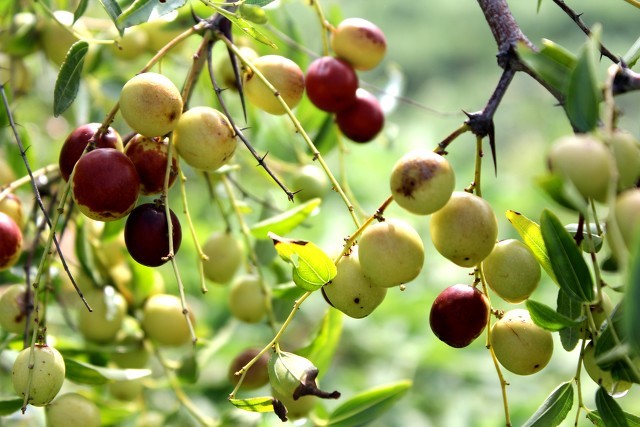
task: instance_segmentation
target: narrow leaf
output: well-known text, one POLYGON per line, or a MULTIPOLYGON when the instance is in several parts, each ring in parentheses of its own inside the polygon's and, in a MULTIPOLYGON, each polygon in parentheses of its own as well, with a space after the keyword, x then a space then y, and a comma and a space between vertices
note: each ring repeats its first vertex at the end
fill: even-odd
POLYGON ((270 396, 266 397, 258 397, 243 399, 238 399, 234 398, 229 400, 231 404, 240 409, 251 412, 273 412, 273 398, 270 396))
POLYGON ((568 209, 580 212, 585 212, 588 208, 586 200, 582 197, 573 183, 568 180, 564 180, 562 176, 554 174, 548 174, 537 178, 536 178, 535 182, 553 201, 568 209))
POLYGON ((267 5, 273 2, 275 0, 245 0, 244 4, 249 4, 256 5, 262 7, 267 5))
POLYGON ((541 216, 541 231, 553 270, 560 286, 571 298, 583 303, 591 303, 594 299, 594 286, 590 272, 580 250, 576 245, 570 234, 566 231, 558 218, 550 211, 545 209, 541 216))
MULTIPOLYGON (((574 319, 580 317, 582 314, 582 304, 570 297, 561 288, 558 289, 557 304, 557 312, 569 318, 574 319)), ((576 346, 581 338, 580 331, 578 327, 565 328, 559 332, 560 337, 563 348, 567 351, 573 350, 576 346)))
POLYGON ((342 334, 343 316, 342 312, 333 308, 329 308, 324 316, 319 329, 310 344, 295 353, 310 360, 319 370, 319 378, 328 371, 342 334))
POLYGON ((624 324, 628 337, 629 344, 636 354, 640 354, 640 328, 637 326, 640 325, 640 249, 638 249, 638 244, 640 240, 640 234, 636 233, 634 240, 634 244, 632 247, 637 248, 631 254, 630 265, 628 271, 628 276, 626 281, 627 285, 627 290, 624 299, 624 324))
POLYGON ((629 68, 633 68, 636 63, 640 57, 640 36, 634 43, 631 48, 627 51, 623 57, 623 61, 626 63, 629 68))
POLYGON ((532 416, 526 422, 523 427, 553 427, 557 426, 565 419, 573 404, 573 391, 572 382, 566 382, 559 385, 549 396, 532 416))
MULTIPOLYGON (((598 411, 593 411, 587 414, 587 418, 593 422, 596 426, 601 427, 606 427, 598 411)), ((628 427, 640 427, 640 417, 624 412, 624 415, 626 419, 628 427)))
POLYGON ((617 403, 607 392, 602 386, 597 390, 595 399, 598 412, 605 426, 610 426, 623 427, 628 426, 625 414, 617 403))
POLYGON ((15 412, 21 408, 23 403, 23 398, 9 398, 0 400, 0 416, 5 416, 11 414, 15 412))
POLYGON ((62 65, 55 84, 54 93, 54 116, 58 116, 68 109, 75 99, 79 89, 81 75, 85 56, 88 51, 88 43, 84 41, 78 41, 72 45, 66 56, 64 63, 62 65))
POLYGON ((520 213, 509 209, 506 213, 506 217, 521 237, 524 243, 529 247, 540 264, 550 277, 557 283, 557 280, 553 271, 540 229, 540 226, 536 223, 520 213))
POLYGON ((261 239, 265 239, 269 238, 268 233, 272 232, 279 235, 287 234, 293 230, 307 219, 311 215, 315 212, 321 202, 321 198, 314 198, 294 208, 270 218, 259 222, 255 224, 251 227, 251 234, 255 237, 261 239))
POLYGON ((226 10, 221 8, 216 8, 216 11, 228 19, 239 29, 249 36, 262 43, 277 50, 277 46, 266 36, 256 29, 254 25, 250 22, 237 15, 226 10))
POLYGON ((529 310, 532 320, 539 326, 550 331, 555 332, 572 327, 579 327, 585 319, 585 317, 574 319, 567 317, 544 304, 529 299, 526 302, 527 309, 529 310))
POLYGON ((576 129, 581 132, 588 132, 594 129, 597 123, 599 116, 599 105, 601 97, 596 75, 597 49, 597 40, 592 38, 584 45, 578 58, 576 66, 570 75, 565 106, 567 114, 571 122, 576 129))
POLYGON ((99 385, 112 381, 117 381, 132 380, 142 378, 151 374, 151 370, 147 369, 114 369, 101 367, 78 361, 72 359, 64 358, 66 369, 66 378, 78 384, 99 385))
POLYGON ((186 3, 186 0, 167 0, 163 1, 153 0, 137 0, 121 13, 116 22, 116 26, 124 28, 147 22, 152 15, 161 16, 181 7, 186 3))
POLYGON ((74 11, 74 17, 73 22, 75 23, 79 18, 83 16, 87 8, 88 4, 88 0, 80 0, 75 10, 74 11))
POLYGON ((406 380, 395 383, 377 387, 356 395, 339 406, 330 414, 326 425, 334 427, 346 427, 363 426, 378 418, 386 411, 409 390, 412 385, 412 381, 406 380))
POLYGON ((105 10, 107 14, 113 22, 121 36, 124 34, 124 27, 118 23, 118 17, 122 14, 122 10, 116 0, 99 0, 105 10))
POLYGON ((543 46, 538 53, 534 51, 524 43, 518 44, 518 53, 521 59, 543 80, 561 94, 566 94, 571 75, 576 63, 576 59, 569 51, 549 40, 543 40, 543 46))

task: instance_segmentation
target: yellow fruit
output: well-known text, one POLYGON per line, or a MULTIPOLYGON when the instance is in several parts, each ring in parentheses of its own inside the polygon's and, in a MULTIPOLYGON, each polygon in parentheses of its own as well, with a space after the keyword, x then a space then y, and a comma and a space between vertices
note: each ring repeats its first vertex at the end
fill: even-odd
POLYGON ((229 308, 233 316, 242 321, 249 323, 256 323, 261 321, 264 317, 267 311, 267 296, 263 288, 259 277, 252 275, 245 275, 235 280, 230 289, 228 300, 229 308))
POLYGON ((635 238, 639 232, 640 226, 640 188, 634 188, 625 191, 618 195, 615 204, 615 220, 619 228, 625 244, 630 251, 635 238))
POLYGON ((41 345, 36 345, 34 349, 34 364, 32 370, 29 369, 30 351, 32 350, 28 347, 22 350, 18 355, 13 365, 12 374, 13 387, 18 396, 24 397, 28 385, 29 404, 36 406, 43 406, 52 401, 61 389, 65 375, 65 364, 62 355, 54 348, 45 344, 41 345), (28 381, 30 370, 33 371, 32 379, 30 383, 28 381))
POLYGON ((133 60, 143 55, 148 51, 146 49, 149 42, 149 36, 144 30, 137 26, 135 27, 130 27, 126 29, 123 36, 117 40, 112 46, 112 52, 119 58, 125 60, 133 60))
POLYGON ((605 140, 610 146, 613 153, 618 172, 618 180, 617 189, 620 191, 634 187, 638 182, 640 178, 640 142, 632 135, 628 133, 620 131, 616 131, 613 135, 605 140))
POLYGON ((379 64, 382 60, 386 52, 386 39, 383 32, 374 24, 366 20, 359 18, 348 18, 341 22, 336 28, 331 37, 331 46, 336 55, 352 64, 354 68, 361 70, 370 70, 379 64))
POLYGON ((46 407, 46 423, 47 427, 101 427, 100 410, 94 402, 79 394, 75 393, 66 393, 59 397, 51 404, 46 407))
MULTIPOLYGON (((169 346, 177 346, 185 344, 189 341, 191 337, 189 328, 182 307, 180 299, 176 296, 165 294, 158 294, 150 296, 143 309, 142 327, 148 337, 159 344, 169 346)), ((193 320, 192 312, 189 312, 192 320, 193 320)))
POLYGON ((0 295, 0 327, 7 332, 18 334, 23 334, 25 330, 27 315, 27 306, 26 289, 24 285, 15 284, 6 287, 0 295))
MULTIPOLYGON (((266 55, 256 59, 253 64, 260 72, 270 82, 289 108, 293 109, 300 101, 304 92, 304 74, 298 65, 290 59, 277 55, 266 55)), ((286 111, 276 96, 258 76, 249 69, 244 79, 244 93, 250 103, 271 114, 278 115, 283 115, 286 111)))
MULTIPOLYGON (((223 88, 229 88, 235 90, 237 90, 236 80, 232 64, 226 49, 224 49, 224 52, 220 52, 220 56, 215 63, 215 77, 218 84, 223 88)), ((241 46, 239 49, 241 55, 247 60, 251 62, 255 61, 259 57, 256 51, 250 47, 246 46, 241 46)), ((243 76, 247 69, 239 59, 236 59, 239 72, 240 81, 242 82, 243 76)))
POLYGON ((595 349, 593 342, 589 342, 584 350, 583 357, 583 365, 589 377, 596 383, 604 388, 610 394, 615 396, 624 393, 631 388, 632 383, 622 380, 617 380, 613 378, 611 371, 606 371, 598 366, 595 360, 595 349))

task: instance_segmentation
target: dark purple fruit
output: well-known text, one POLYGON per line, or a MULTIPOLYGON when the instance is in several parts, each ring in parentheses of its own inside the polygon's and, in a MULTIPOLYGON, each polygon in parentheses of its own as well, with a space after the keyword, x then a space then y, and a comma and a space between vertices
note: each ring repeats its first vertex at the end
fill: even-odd
POLYGON ((384 114, 380 105, 375 96, 363 89, 358 89, 356 93, 356 99, 345 109, 337 113, 336 120, 338 126, 342 133, 354 142, 365 143, 373 140, 382 129, 384 125, 384 114))
MULTIPOLYGON (((168 225, 164 206, 153 203, 147 203, 137 207, 130 213, 125 225, 125 244, 131 257, 140 264, 152 267, 160 266, 169 260, 168 225)), ((182 235, 179 220, 171 210, 170 213, 173 231, 172 235, 174 255, 178 252, 181 242, 182 235)))

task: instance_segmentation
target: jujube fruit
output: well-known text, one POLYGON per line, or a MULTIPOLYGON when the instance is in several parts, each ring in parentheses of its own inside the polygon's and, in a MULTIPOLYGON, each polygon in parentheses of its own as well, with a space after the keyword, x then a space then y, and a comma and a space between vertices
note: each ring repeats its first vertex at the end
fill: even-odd
POLYGON ((109 286, 104 288, 96 288, 88 290, 85 294, 85 298, 92 309, 91 313, 83 306, 80 307, 78 314, 78 328, 83 337, 89 341, 100 343, 109 343, 113 341, 121 327, 126 313, 127 307, 126 301, 122 295, 109 286))
POLYGON ((138 26, 125 28, 124 34, 111 45, 112 49, 111 49, 115 56, 124 60, 133 60, 145 54, 148 45, 149 39, 148 33, 138 26))
MULTIPOLYGON (((168 143, 158 138, 150 138, 137 134, 127 143, 124 152, 134 165, 138 174, 141 186, 140 191, 142 195, 154 195, 163 192, 168 156, 168 143)), ((169 175, 168 188, 171 188, 178 174, 178 157, 175 149, 172 149, 172 157, 169 175)))
POLYGON ((19 227, 13 219, 3 212, 0 212, 0 272, 14 266, 20 257, 23 241, 22 233, 19 227))
POLYGON ((229 309, 234 317, 242 321, 249 323, 256 323, 261 321, 267 313, 267 300, 268 296, 262 286, 261 280, 258 276, 252 275, 244 275, 236 279, 231 285, 228 298, 229 309))
MULTIPOLYGON (((269 360, 269 354, 265 352, 257 360, 247 371, 244 377, 241 387, 246 390, 252 390, 266 385, 269 381, 269 376, 267 367, 269 360)), ((229 367, 228 372, 228 377, 231 383, 236 385, 240 379, 240 375, 234 374, 239 371, 262 350, 259 348, 250 348, 243 351, 234 358, 229 367)))
POLYGON ((617 196, 614 209, 615 215, 608 219, 609 227, 613 226, 610 222, 615 220, 626 246, 630 251, 633 246, 634 240, 638 235, 640 227, 640 188, 632 188, 621 193, 617 196))
POLYGON ((206 278, 214 282, 223 284, 229 282, 233 277, 242 263, 244 253, 241 243, 229 232, 223 231, 212 233, 205 242, 202 247, 203 253, 208 256, 208 260, 203 261, 203 271, 206 278))
POLYGON ((45 344, 36 344, 34 348, 34 361, 32 379, 27 392, 28 379, 30 370, 29 365, 30 353, 31 349, 28 347, 20 351, 13 365, 12 374, 12 379, 13 387, 18 396, 24 397, 26 391, 29 396, 28 403, 35 406, 44 406, 53 400, 60 390, 63 384, 66 372, 65 365, 62 355, 56 349, 45 344))
POLYGON ((328 56, 324 56, 313 61, 308 67, 305 79, 306 91, 310 101, 318 108, 324 111, 331 112, 337 112, 344 109, 354 102, 359 84, 357 75, 351 65, 347 62, 338 58, 328 56))
POLYGON ((384 125, 384 113, 376 97, 367 91, 361 88, 356 91, 356 99, 346 108, 340 111, 336 115, 336 122, 340 130, 343 134, 354 142, 365 143, 374 139, 380 132, 384 125))
POLYGON ((617 189, 620 191, 634 187, 638 184, 640 177, 640 142, 631 134, 621 131, 616 131, 609 137, 605 137, 605 142, 608 143, 614 156, 615 163, 618 173, 618 180, 617 189))
POLYGON ((614 379, 611 371, 606 371, 598 366, 595 359, 595 346, 591 340, 586 346, 583 353, 583 366, 589 377, 597 384, 601 386, 610 394, 614 396, 624 393, 631 388, 632 383, 622 380, 614 379))
POLYGON ((0 200, 0 211, 6 214, 13 219, 20 229, 24 228, 25 222, 23 209, 22 202, 18 196, 13 193, 8 193, 4 199, 0 200))
POLYGON ((109 394, 114 398, 121 401, 135 401, 142 393, 144 388, 143 379, 141 378, 135 378, 137 379, 115 381, 108 383, 109 394))
POLYGON ((613 303, 607 293, 601 292, 602 298, 597 304, 592 304, 588 306, 592 316, 595 329, 595 331, 591 331, 591 327, 589 323, 588 319, 583 322, 579 329, 580 335, 583 339, 593 338, 593 332, 598 332, 604 322, 613 311, 614 307, 613 303))
POLYGON ((386 52, 386 39, 384 33, 374 24, 369 21, 359 18, 349 18, 342 21, 336 28, 332 34, 331 39, 331 46, 336 55, 344 59, 353 65, 355 69, 364 70, 369 70, 377 66, 382 60, 386 52))
POLYGON ((296 171, 293 181, 292 187, 296 192, 295 197, 304 202, 314 198, 322 198, 330 188, 329 181, 325 172, 320 168, 312 164, 306 164, 296 171))
MULTIPOLYGON (((133 210, 127 219, 124 232, 125 244, 130 255, 137 262, 143 265, 154 267, 162 265, 168 261, 169 251, 169 231, 165 207, 155 203, 141 204, 133 210)), ((177 254, 180 247, 182 236, 180 222, 171 209, 170 214, 172 226, 173 255, 177 254)))
POLYGON ((48 59, 52 61, 55 65, 60 66, 64 61, 68 51, 73 44, 79 40, 75 33, 79 33, 84 34, 88 32, 86 26, 82 20, 76 21, 73 13, 63 10, 57 10, 53 12, 53 19, 45 19, 40 30, 40 40, 44 52, 48 59))
MULTIPOLYGON (((234 69, 227 50, 225 49, 223 54, 225 58, 219 58, 215 63, 215 76, 218 84, 222 87, 237 90, 237 83, 234 69)), ((247 46, 242 46, 238 48, 241 54, 247 61, 252 62, 256 60, 259 56, 255 50, 247 46)), ((241 62, 239 58, 236 58, 236 63, 238 67, 240 83, 243 79, 243 75, 246 71, 246 66, 241 62)))
POLYGON ((23 285, 14 284, 6 287, 0 295, 0 328, 10 333, 21 334, 25 332, 26 321, 29 308, 28 305, 27 288, 23 285))
POLYGON ((101 427, 100 411, 96 404, 86 397, 77 393, 67 393, 60 396, 52 403, 46 407, 46 423, 47 427, 101 427))
MULTIPOLYGON (((275 89, 287 105, 291 109, 297 106, 301 99, 304 92, 304 74, 298 65, 290 59, 277 55, 266 55, 256 59, 253 64, 275 89)), ((281 115, 285 113, 285 109, 277 98, 275 93, 267 87, 265 83, 250 70, 247 70, 244 79, 244 94, 250 102, 259 108, 271 114, 277 115, 281 115)))
MULTIPOLYGON (((161 345, 170 346, 179 346, 187 343, 191 337, 189 327, 179 298, 175 296, 166 294, 159 294, 149 297, 144 306, 141 324, 144 331, 147 337, 161 345)), ((191 310, 188 314, 193 322, 193 316, 191 310)))

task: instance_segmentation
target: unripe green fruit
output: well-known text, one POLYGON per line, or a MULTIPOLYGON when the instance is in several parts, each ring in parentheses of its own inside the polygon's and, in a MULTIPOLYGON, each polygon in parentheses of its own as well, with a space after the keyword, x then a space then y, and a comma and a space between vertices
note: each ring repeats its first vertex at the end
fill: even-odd
POLYGON ((144 30, 137 26, 125 29, 124 35, 120 38, 116 40, 116 43, 112 44, 112 51, 116 57, 125 60, 133 60, 145 54, 147 46, 149 42, 149 36, 144 30))
MULTIPOLYGON (((44 344, 37 344, 34 349, 34 362, 32 379, 28 389, 29 403, 35 406, 43 406, 51 402, 61 389, 65 375, 65 365, 62 355, 55 349, 44 344)), ((28 382, 29 371, 30 348, 25 348, 18 355, 13 365, 12 374, 13 387, 18 396, 24 397, 28 382)))
POLYGON ((388 219, 371 225, 364 230, 359 240, 358 258, 363 272, 375 285, 387 288, 409 282, 417 277, 424 265, 424 247, 419 235, 413 227, 401 219, 388 219))
POLYGON ((121 327, 127 310, 127 305, 123 296, 119 293, 115 291, 113 287, 109 286, 101 289, 92 289, 85 293, 85 297, 93 311, 89 312, 83 305, 78 312, 78 328, 80 332, 86 340, 98 343, 109 343, 113 341, 121 327))
POLYGON ((640 143, 633 135, 621 131, 617 131, 612 135, 604 140, 609 144, 614 156, 615 162, 618 172, 618 180, 617 189, 620 191, 634 187, 638 182, 640 178, 640 143))
MULTIPOLYGON (((603 290, 602 295, 602 300, 597 304, 589 305, 589 309, 593 318, 596 331, 599 331, 603 323, 613 311, 614 307, 613 303, 608 295, 603 290)), ((590 328, 588 320, 585 320, 579 329, 581 338, 585 339, 592 338, 592 332, 590 328)))
POLYGON ((559 175, 573 183, 580 194, 586 198, 592 198, 601 202, 605 201, 608 193, 612 174, 615 170, 614 158, 606 145, 591 136, 585 135, 574 135, 560 138, 552 146, 548 156, 549 167, 552 172, 559 175))
POLYGON ((23 334, 25 331, 28 307, 27 306, 26 289, 24 285, 15 284, 6 287, 4 291, 0 296, 0 328, 7 332, 18 334, 23 334))
MULTIPOLYGON (((33 53, 38 50, 38 33, 40 29, 38 24, 36 15, 30 12, 18 12, 12 16, 8 24, 0 34, 0 51, 15 58, 22 58, 33 53)), ((4 78, 2 81, 7 82, 4 78)))
POLYGON ((242 262, 244 255, 242 246, 238 240, 229 232, 213 232, 209 237, 202 247, 202 251, 207 255, 209 259, 203 262, 203 269, 205 277, 213 282, 223 284, 229 282, 237 272, 242 262))
POLYGON ((387 292, 387 288, 374 285, 370 279, 362 271, 358 257, 357 245, 350 254, 341 258, 337 265, 337 273, 334 279, 321 288, 325 298, 331 305, 345 314, 353 318, 363 318, 367 316, 372 312, 381 304, 385 297, 387 292))
POLYGON ((527 299, 537 287, 541 277, 541 269, 539 264, 532 252, 524 243, 514 239, 508 239, 497 243, 490 254, 482 263, 484 276, 492 290, 506 301, 516 304, 527 299))
POLYGON ((361 70, 370 70, 379 64, 382 60, 386 52, 386 39, 383 32, 375 25, 369 21, 359 18, 348 18, 341 22, 336 28, 331 37, 331 46, 336 55, 346 60, 352 64, 354 68, 361 70))
POLYGON ((398 160, 391 173, 390 182, 391 192, 396 202, 402 207, 412 213, 422 215, 430 214, 442 208, 450 198, 455 186, 455 177, 454 172, 449 163, 444 157, 429 150, 419 149, 408 153, 398 160))
POLYGON ((111 353, 111 359, 119 368, 126 369, 142 369, 146 367, 151 356, 144 345, 143 341, 136 341, 135 338, 125 339, 124 342, 119 341, 118 344, 123 344, 128 346, 132 346, 134 347, 124 352, 111 353))
POLYGON ((303 202, 307 201, 314 198, 320 198, 324 196, 329 189, 329 181, 325 172, 320 168, 312 164, 308 164, 297 170, 293 182, 292 188, 296 191, 296 198, 303 202))
POLYGON ((55 64, 59 66, 63 63, 67 53, 71 46, 80 39, 73 33, 85 34, 89 32, 81 19, 74 23, 74 16, 72 12, 61 10, 57 10, 53 12, 55 20, 49 18, 44 20, 40 34, 40 39, 46 56, 55 64))
MULTIPOLYGON (((304 92, 304 74, 298 65, 290 59, 277 55, 266 55, 256 59, 253 64, 273 86, 290 109, 294 109, 300 101, 304 92)), ((244 93, 250 103, 271 114, 278 115, 285 114, 285 109, 272 91, 268 88, 266 84, 249 69, 244 79, 244 93)))
MULTIPOLYGON (((218 84, 222 87, 237 90, 237 83, 232 64, 226 49, 224 49, 223 58, 219 58, 215 63, 215 76, 218 84)), ((258 58, 258 53, 250 47, 246 46, 241 46, 239 49, 240 53, 247 61, 252 62, 258 58)), ((236 60, 240 74, 239 77, 242 82, 244 72, 246 72, 246 68, 240 60, 236 58, 236 60)))
POLYGON ((430 225, 430 231, 432 242, 440 254, 461 267, 473 267, 483 260, 491 253, 496 241, 498 229, 496 217, 489 203, 483 199, 473 194, 465 192, 454 192, 445 206, 432 215, 430 225))
POLYGON ((183 103, 180 92, 170 79, 160 74, 148 72, 133 77, 125 84, 120 94, 119 103, 122 116, 132 129, 141 134, 148 137, 164 136, 175 128, 182 113, 183 103))
POLYGON ((601 386, 610 394, 614 396, 624 393, 631 388, 632 383, 622 380, 617 380, 613 378, 611 371, 605 371, 597 365, 595 358, 595 347, 592 342, 589 342, 584 349, 583 358, 583 365, 590 378, 596 383, 601 386))
POLYGON ((639 232, 640 226, 640 188, 635 188, 624 191, 618 196, 615 203, 615 219, 626 246, 630 251, 633 245, 634 239, 639 232))
MULTIPOLYGON (((269 353, 263 353, 260 357, 247 371, 244 377, 241 387, 246 390, 252 390, 266 385, 269 381, 269 375, 267 366, 269 362, 269 353)), ((239 371, 262 350, 259 348, 249 348, 235 357, 229 367, 228 374, 229 381, 236 386, 241 376, 235 373, 239 371)))
POLYGON ((142 393, 144 388, 143 381, 140 377, 139 379, 116 381, 108 383, 108 389, 111 396, 118 400, 123 401, 133 401, 139 397, 142 393))
POLYGON ((261 321, 264 317, 267 311, 267 296, 262 286, 260 278, 254 275, 245 275, 238 278, 231 286, 228 299, 229 308, 233 316, 242 321, 249 323, 256 323, 261 321))
MULTIPOLYGON (((189 341, 191 336, 188 324, 183 311, 180 299, 176 296, 165 294, 159 294, 150 296, 143 308, 142 327, 145 332, 147 337, 161 345, 172 346, 177 346, 185 344, 189 341)), ((188 312, 193 322, 193 316, 191 311, 188 312)))
POLYGON ((496 357, 502 366, 513 373, 520 375, 529 375, 537 372, 544 368, 550 360, 553 353, 553 341, 552 334, 533 323, 527 310, 523 309, 515 309, 509 311, 491 327, 491 345, 496 357))
POLYGON ((100 411, 95 403, 82 395, 75 393, 66 393, 57 398, 54 402, 46 407, 46 427, 101 427, 100 411))
POLYGON ((237 147, 235 133, 227 117, 219 111, 209 107, 200 106, 191 108, 181 116, 175 129, 173 143, 180 156, 191 166, 197 169, 209 171, 215 171, 231 159, 237 147))

